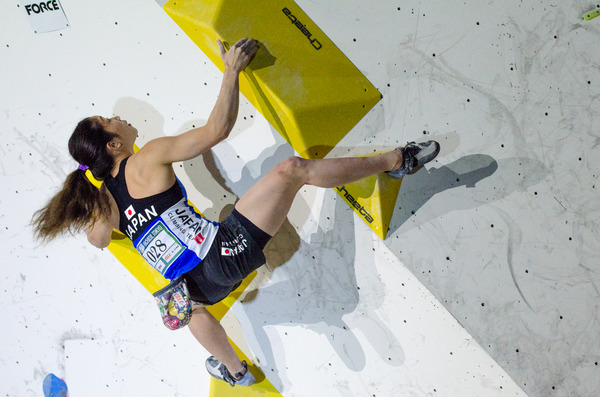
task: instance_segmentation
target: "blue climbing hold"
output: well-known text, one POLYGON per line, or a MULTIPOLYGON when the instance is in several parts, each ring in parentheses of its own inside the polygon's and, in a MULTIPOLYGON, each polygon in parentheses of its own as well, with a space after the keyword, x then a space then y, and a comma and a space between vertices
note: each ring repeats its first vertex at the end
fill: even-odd
POLYGON ((65 382, 61 379, 54 375, 55 374, 49 373, 45 378, 43 382, 43 387, 44 397, 67 397, 68 388, 65 382))

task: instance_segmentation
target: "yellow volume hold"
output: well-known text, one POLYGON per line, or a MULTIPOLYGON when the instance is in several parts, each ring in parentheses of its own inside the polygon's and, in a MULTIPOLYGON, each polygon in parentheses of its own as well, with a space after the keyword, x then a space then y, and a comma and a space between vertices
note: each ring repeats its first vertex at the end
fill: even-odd
MULTIPOLYGON (((179 0, 157 1, 168 14, 218 68, 224 68, 216 41, 220 40, 230 45, 247 36, 259 40, 259 49, 255 58, 240 77, 240 91, 303 158, 323 158, 369 111, 381 98, 381 94, 311 19, 291 0, 254 0, 249 8, 247 0, 179 0)), ((386 175, 379 175, 335 189, 381 239, 385 239, 394 208, 401 182, 392 180, 386 175)))
MULTIPOLYGON (((384 240, 387 234, 401 185, 402 179, 394 179, 383 173, 377 175, 371 176, 358 181, 334 188, 336 191, 356 213, 373 231, 377 236, 384 240)), ((382 152, 374 152, 364 156, 374 156, 382 152)))
POLYGON ((166 2, 158 1, 166 12, 220 70, 224 68, 216 41, 220 40, 229 46, 242 38, 249 37, 259 41, 259 49, 254 59, 240 78, 240 91, 303 158, 323 158, 368 112, 381 98, 381 94, 314 22, 292 0, 254 0, 250 3, 246 0, 174 0, 166 2))

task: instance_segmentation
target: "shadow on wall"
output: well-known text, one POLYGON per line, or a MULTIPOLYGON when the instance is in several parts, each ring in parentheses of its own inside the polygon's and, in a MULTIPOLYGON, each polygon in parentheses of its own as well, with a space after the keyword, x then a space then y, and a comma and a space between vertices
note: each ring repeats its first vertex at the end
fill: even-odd
MULTIPOLYGON (((297 326, 308 329, 327 338, 333 349, 348 369, 359 372, 366 367, 366 358, 364 349, 356 335, 357 331, 365 337, 383 361, 392 366, 401 366, 405 361, 404 349, 393 333, 380 318, 377 310, 384 300, 384 287, 381 283, 373 257, 362 255, 359 261, 355 250, 354 219, 352 210, 332 191, 326 199, 330 202, 322 212, 320 225, 329 223, 323 218, 335 219, 335 223, 328 232, 320 229, 310 237, 310 243, 300 242, 297 252, 278 271, 280 281, 260 288, 257 293, 261 297, 260 302, 244 302, 244 311, 250 322, 257 342, 264 357, 263 370, 271 373, 269 380, 280 390, 290 383, 285 374, 285 357, 276 356, 278 343, 267 331, 270 325, 297 326), (358 261, 361 268, 359 272, 363 281, 362 288, 357 284, 355 265, 358 261), (368 305, 360 300, 361 293, 369 296, 368 305), (352 325, 348 325, 344 319, 348 318, 352 325), (280 364, 275 368, 275 361, 280 364)), ((362 245, 361 250, 370 251, 371 247, 362 245)), ((280 344, 292 343, 283 339, 280 344)))
MULTIPOLYGON (((360 307, 361 315, 353 318, 352 332, 342 318, 358 310, 360 298, 354 266, 356 262, 354 229, 352 210, 331 190, 329 206, 321 212, 323 217, 335 219, 335 226, 329 232, 321 229, 310 237, 310 243, 303 243, 292 225, 287 221, 264 249, 268 264, 262 270, 258 281, 259 289, 244 294, 244 310, 251 322, 254 334, 266 361, 278 378, 269 377, 273 384, 280 389, 288 382, 281 365, 276 368, 272 339, 264 330, 270 325, 296 325, 309 328, 316 333, 324 335, 331 344, 334 350, 349 369, 360 372, 366 365, 365 353, 354 332, 359 329, 366 337, 383 360, 393 366, 401 366, 405 360, 404 352, 399 342, 377 314, 377 303, 369 307, 360 307), (284 281, 265 286, 275 269, 285 264, 280 270, 284 281), (261 299, 259 303, 254 301, 258 295, 273 297, 273 299, 261 299)), ((294 154, 289 145, 282 145, 276 148, 266 148, 260 157, 247 163, 238 182, 231 182, 218 171, 221 167, 217 158, 208 153, 203 156, 205 166, 224 190, 236 196, 240 196, 283 159, 294 154), (251 170, 261 168, 257 176, 253 176, 251 170)), ((369 302, 383 302, 383 289, 374 263, 372 259, 368 264, 361 260, 361 272, 369 275, 369 288, 363 292, 370 295, 369 302)), ((294 204, 294 211, 309 217, 310 209, 304 201, 298 200, 294 204)), ((198 167, 187 171, 191 178, 199 181, 198 167)), ((232 210, 228 208, 221 214, 227 214, 232 210)))
POLYGON ((164 127, 164 117, 158 110, 148 103, 132 97, 126 97, 118 100, 113 108, 115 115, 127 120, 138 129, 138 137, 146 142, 153 139, 165 136, 164 127))
POLYGON ((397 203, 397 207, 391 222, 389 236, 395 232, 404 233, 422 224, 452 211, 470 209, 499 200, 516 191, 523 191, 539 182, 547 175, 548 171, 544 164, 536 160, 525 158, 510 158, 497 161, 488 155, 480 154, 476 154, 463 157, 445 166, 438 168, 432 168, 427 171, 422 170, 404 180, 400 192, 397 203), (452 194, 445 194, 443 203, 422 213, 418 213, 418 221, 408 223, 409 218, 417 216, 417 211, 435 195, 448 190, 453 190, 452 194), (463 186, 468 189, 455 189, 463 186))

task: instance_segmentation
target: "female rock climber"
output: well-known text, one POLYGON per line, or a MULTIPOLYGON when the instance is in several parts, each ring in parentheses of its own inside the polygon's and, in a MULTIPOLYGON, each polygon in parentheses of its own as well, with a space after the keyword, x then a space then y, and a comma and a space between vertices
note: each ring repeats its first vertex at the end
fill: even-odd
POLYGON ((136 128, 118 116, 110 118, 96 116, 87 118, 78 123, 69 141, 69 152, 80 166, 67 177, 61 190, 32 219, 37 238, 48 241, 67 231, 74 232, 84 231, 90 243, 99 248, 108 247, 113 229, 118 229, 130 238, 141 255, 166 278, 173 282, 157 295, 165 305, 174 303, 188 316, 182 321, 162 311, 165 324, 172 329, 188 324, 193 335, 212 356, 207 359, 206 365, 210 375, 234 385, 248 386, 254 382, 254 377, 234 352, 221 325, 205 308, 220 301, 236 288, 247 275, 265 263, 263 248, 284 222, 296 194, 304 184, 327 188, 339 186, 385 171, 393 178, 401 178, 436 157, 440 150, 437 142, 414 143, 373 157, 363 157, 310 160, 291 156, 277 165, 241 197, 230 214, 220 223, 210 221, 189 206, 184 188, 176 178, 172 164, 198 157, 229 136, 237 117, 239 98, 239 75, 251 61, 258 48, 254 39, 241 39, 228 51, 218 42, 225 69, 219 96, 206 124, 176 136, 163 137, 149 141, 134 154, 134 145, 138 132, 136 128), (87 168, 102 184, 99 189, 92 185, 85 175, 87 168))

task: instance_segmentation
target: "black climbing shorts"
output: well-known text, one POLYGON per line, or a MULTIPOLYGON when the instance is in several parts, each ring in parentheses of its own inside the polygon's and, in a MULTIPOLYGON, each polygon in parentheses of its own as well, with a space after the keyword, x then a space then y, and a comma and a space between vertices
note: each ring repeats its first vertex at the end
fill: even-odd
POLYGON ((271 237, 234 209, 224 220, 220 225, 216 236, 206 257, 195 268, 184 274, 187 284, 191 301, 205 305, 212 305, 222 300, 240 285, 243 279, 266 262, 263 250, 271 237))

